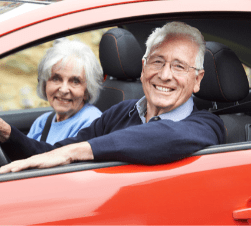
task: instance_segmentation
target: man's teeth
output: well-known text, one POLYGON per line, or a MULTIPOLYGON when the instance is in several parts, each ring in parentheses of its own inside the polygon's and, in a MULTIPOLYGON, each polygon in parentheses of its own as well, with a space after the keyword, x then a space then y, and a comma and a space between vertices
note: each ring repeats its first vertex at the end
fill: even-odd
POLYGON ((160 86, 156 86, 156 89, 160 91, 167 92, 169 92, 173 90, 174 89, 162 87, 160 86))

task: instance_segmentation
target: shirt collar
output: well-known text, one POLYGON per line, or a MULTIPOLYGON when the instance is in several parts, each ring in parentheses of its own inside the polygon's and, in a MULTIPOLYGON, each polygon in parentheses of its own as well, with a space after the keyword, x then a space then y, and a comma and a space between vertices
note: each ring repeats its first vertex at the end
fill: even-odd
MULTIPOLYGON (((182 120, 189 116, 193 110, 194 103, 192 97, 190 97, 187 102, 186 102, 180 106, 173 110, 169 112, 159 115, 160 118, 174 121, 174 122, 182 120)), ((147 122, 146 121, 145 119, 145 115, 147 108, 147 101, 144 95, 136 104, 136 107, 138 111, 140 117, 143 123, 147 122)))

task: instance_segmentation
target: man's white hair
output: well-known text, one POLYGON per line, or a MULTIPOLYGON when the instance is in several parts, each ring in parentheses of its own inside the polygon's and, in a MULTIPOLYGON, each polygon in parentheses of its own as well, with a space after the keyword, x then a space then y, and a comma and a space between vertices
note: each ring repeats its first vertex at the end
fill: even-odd
POLYGON ((198 53, 196 57, 195 66, 199 69, 203 69, 204 60, 204 56, 206 47, 205 41, 203 36, 199 30, 185 23, 181 22, 170 22, 160 28, 156 28, 148 38, 146 42, 146 51, 144 57, 143 55, 143 60, 148 57, 149 54, 164 41, 169 39, 173 37, 180 36, 187 38, 194 42, 198 45, 198 53))

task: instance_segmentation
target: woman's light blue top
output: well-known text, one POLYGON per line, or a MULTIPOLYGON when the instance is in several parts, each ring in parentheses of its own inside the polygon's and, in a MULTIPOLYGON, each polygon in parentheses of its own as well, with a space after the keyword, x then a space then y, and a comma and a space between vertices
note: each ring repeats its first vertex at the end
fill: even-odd
MULTIPOLYGON (((92 123, 92 121, 101 116, 102 112, 99 109, 92 105, 88 103, 86 103, 81 110, 71 117, 63 121, 57 122, 56 121, 56 114, 53 118, 49 132, 46 141, 48 143, 53 144, 59 141, 69 137, 75 137, 80 129, 87 127, 92 123)), ((43 130, 47 119, 51 112, 47 112, 36 119, 32 125, 30 130, 27 136, 36 140, 40 141, 42 133, 43 130)))

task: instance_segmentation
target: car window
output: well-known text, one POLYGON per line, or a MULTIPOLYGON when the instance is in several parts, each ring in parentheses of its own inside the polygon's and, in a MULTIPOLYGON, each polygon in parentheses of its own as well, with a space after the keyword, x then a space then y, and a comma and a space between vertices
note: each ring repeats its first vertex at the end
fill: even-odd
MULTIPOLYGON (((0 111, 7 111, 20 109, 48 107, 49 106, 48 102, 43 100, 37 96, 36 92, 37 80, 37 69, 38 65, 45 53, 47 49, 53 45, 53 40, 40 45, 30 48, 24 50, 8 56, 0 60, 0 104, 0 111)), ((84 42, 91 47, 91 48, 99 60, 99 43, 103 33, 111 28, 105 28, 103 29, 95 30, 74 35, 66 37, 71 40, 78 39, 84 42)))
MULTIPOLYGON (((0 105, 0 111, 7 111, 23 109, 35 108, 48 107, 49 103, 45 101, 38 97, 36 93, 37 79, 37 68, 40 61, 48 48, 50 48, 53 44, 53 40, 34 47, 30 48, 24 50, 8 56, 0 60, 0 105)), ((99 60, 99 43, 102 36, 109 28, 105 28, 103 29, 94 30, 87 32, 85 32, 70 36, 67 36, 68 39, 78 39, 84 42, 91 47, 91 48, 99 60)), ((249 87, 251 87, 251 68, 243 64, 245 70, 249 81, 249 87)))

